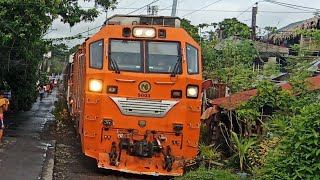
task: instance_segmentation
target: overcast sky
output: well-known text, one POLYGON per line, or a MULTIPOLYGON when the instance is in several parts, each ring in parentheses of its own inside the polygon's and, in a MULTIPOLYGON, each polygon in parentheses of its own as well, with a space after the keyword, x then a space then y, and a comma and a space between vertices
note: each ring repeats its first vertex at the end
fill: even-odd
MULTIPOLYGON (((202 23, 221 22, 223 19, 228 18, 237 17, 238 20, 249 25, 251 24, 251 8, 257 0, 178 0, 177 16, 181 18, 186 18, 190 20, 192 24, 196 25, 202 23)), ((268 26, 273 26, 279 28, 283 27, 291 23, 307 19, 313 17, 314 9, 304 9, 300 8, 294 9, 274 4, 267 2, 263 2, 262 0, 258 3, 257 26, 261 28, 268 26)), ((45 38, 51 38, 66 37, 78 34, 98 26, 102 25, 106 18, 106 14, 102 8, 97 8, 102 11, 100 15, 94 22, 86 23, 85 22, 75 25, 74 27, 70 28, 68 24, 64 24, 58 20, 55 21, 52 26, 53 30, 48 33, 45 38)), ((134 14, 147 14, 147 8, 140 8, 156 0, 118 0, 117 10, 109 10, 107 15, 110 17, 115 14, 127 14, 138 9, 134 14)), ((279 2, 320 9, 320 0, 276 0, 279 2)), ((171 16, 171 7, 174 0, 160 0, 152 4, 158 6, 159 10, 158 15, 171 16)), ((82 8, 87 9, 93 7, 95 3, 89 2, 84 2, 84 0, 78 0, 82 8)), ((74 40, 70 41, 65 41, 65 43, 70 46, 81 43, 84 40, 74 40)), ((94 34, 99 28, 89 32, 89 35, 94 34)), ((82 35, 87 36, 87 32, 82 35)))

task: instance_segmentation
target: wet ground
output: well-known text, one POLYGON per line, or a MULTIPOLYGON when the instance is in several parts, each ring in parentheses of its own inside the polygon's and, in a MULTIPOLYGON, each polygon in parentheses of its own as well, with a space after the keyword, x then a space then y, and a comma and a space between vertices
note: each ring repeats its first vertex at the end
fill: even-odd
POLYGON ((5 117, 5 122, 6 128, 4 132, 3 144, 0 145, 0 180, 29 180, 40 179, 43 174, 42 173, 44 162, 47 156, 47 153, 53 144, 52 138, 45 138, 49 126, 54 123, 54 116, 50 113, 54 107, 55 93, 54 93, 43 100, 43 102, 36 102, 30 111, 26 112, 17 112, 9 114, 5 117))
POLYGON ((5 118, 5 122, 7 126, 5 130, 4 143, 0 145, 0 180, 34 180, 38 179, 43 180, 93 180, 120 180, 157 179, 165 179, 160 177, 140 176, 112 171, 98 169, 95 160, 84 156, 81 150, 80 142, 76 135, 71 121, 64 122, 64 126, 58 126, 52 113, 54 106, 54 102, 57 101, 57 92, 55 91, 49 96, 44 98, 42 102, 35 102, 31 110, 27 112, 20 112, 8 114, 5 118))

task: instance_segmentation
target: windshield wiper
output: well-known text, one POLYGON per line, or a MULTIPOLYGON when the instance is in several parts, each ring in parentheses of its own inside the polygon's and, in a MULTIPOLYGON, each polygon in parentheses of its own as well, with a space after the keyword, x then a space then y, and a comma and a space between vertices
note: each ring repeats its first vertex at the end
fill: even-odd
POLYGON ((115 69, 115 73, 120 74, 120 69, 117 63, 114 59, 110 57, 111 61, 111 65, 113 68, 114 71, 115 69))
POLYGON ((182 58, 183 57, 179 56, 174 67, 173 71, 171 73, 171 77, 175 77, 178 72, 180 68, 179 66, 182 59, 182 58))

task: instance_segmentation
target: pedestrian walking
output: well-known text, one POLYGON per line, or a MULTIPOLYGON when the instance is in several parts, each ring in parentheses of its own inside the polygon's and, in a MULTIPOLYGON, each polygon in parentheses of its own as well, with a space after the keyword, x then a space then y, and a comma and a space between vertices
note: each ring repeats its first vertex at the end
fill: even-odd
POLYGON ((44 96, 45 90, 43 85, 41 83, 37 88, 40 98, 40 101, 41 103, 44 96))
POLYGON ((9 100, 5 98, 4 97, 4 92, 2 91, 0 91, 0 144, 2 144, 3 130, 5 126, 4 125, 4 112, 8 110, 9 102, 9 100))
POLYGON ((48 83, 47 82, 46 86, 45 90, 46 88, 47 98, 49 96, 50 92, 50 84, 48 83))
POLYGON ((54 85, 53 87, 53 82, 51 80, 50 85, 50 93, 52 93, 53 89, 54 85))

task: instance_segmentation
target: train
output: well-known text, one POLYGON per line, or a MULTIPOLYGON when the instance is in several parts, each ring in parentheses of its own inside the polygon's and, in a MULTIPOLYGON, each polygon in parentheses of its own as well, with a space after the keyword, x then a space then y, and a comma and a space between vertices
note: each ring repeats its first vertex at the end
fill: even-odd
POLYGON ((102 28, 95 34, 85 40, 70 59, 69 64, 67 97, 70 113, 73 117, 76 129, 81 141, 82 151, 86 156, 96 159, 99 168, 129 173, 157 176, 181 176, 186 168, 196 163, 200 130, 202 69, 201 64, 201 47, 181 26, 181 19, 177 17, 161 16, 151 16, 115 15, 106 20, 102 28))

